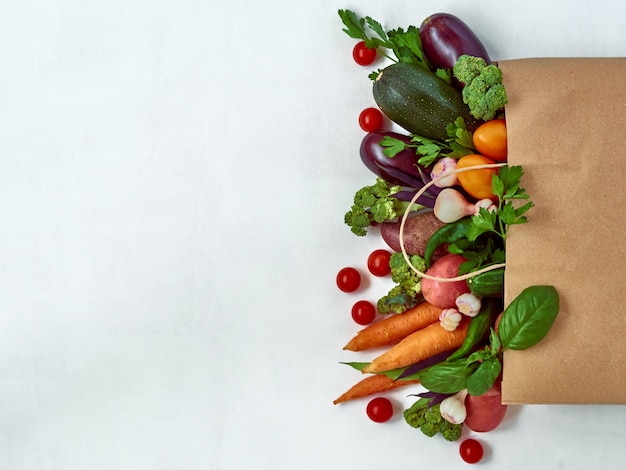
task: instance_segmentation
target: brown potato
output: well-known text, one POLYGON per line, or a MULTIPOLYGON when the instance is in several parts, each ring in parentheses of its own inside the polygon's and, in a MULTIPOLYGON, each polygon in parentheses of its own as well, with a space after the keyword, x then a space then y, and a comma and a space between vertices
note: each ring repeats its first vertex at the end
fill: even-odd
MULTIPOLYGON (((435 216, 433 211, 419 212, 407 220, 404 227, 404 244, 407 254, 414 255, 424 256, 425 247, 428 241, 435 231, 445 224, 435 216)), ((396 252, 401 252, 401 249, 399 240, 400 222, 385 222, 380 225, 380 232, 383 239, 392 250, 396 252)), ((436 253, 435 257, 445 252, 445 247, 442 247, 443 251, 436 253)))

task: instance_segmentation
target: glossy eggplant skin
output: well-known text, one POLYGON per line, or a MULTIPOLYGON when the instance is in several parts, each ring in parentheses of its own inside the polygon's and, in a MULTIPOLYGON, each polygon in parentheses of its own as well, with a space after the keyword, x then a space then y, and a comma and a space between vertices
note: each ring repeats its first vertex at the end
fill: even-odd
POLYGON ((437 13, 425 18, 420 27, 420 37, 424 53, 428 61, 433 68, 443 68, 452 69, 458 58, 465 54, 483 58, 488 64, 492 63, 487 50, 476 34, 471 30, 469 26, 456 16, 446 13, 437 13))
POLYGON ((360 148, 360 156, 363 162, 372 172, 390 183, 413 188, 421 188, 424 184, 420 174, 415 151, 408 149, 403 150, 392 158, 388 157, 384 154, 384 149, 380 144, 381 140, 386 136, 393 137, 404 141, 408 143, 410 138, 402 134, 389 131, 375 131, 369 133, 363 138, 360 148))

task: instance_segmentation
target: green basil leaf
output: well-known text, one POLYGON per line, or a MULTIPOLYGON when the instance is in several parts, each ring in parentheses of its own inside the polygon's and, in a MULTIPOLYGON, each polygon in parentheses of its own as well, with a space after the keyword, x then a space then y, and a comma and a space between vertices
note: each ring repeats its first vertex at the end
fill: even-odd
POLYGON ((477 369, 478 363, 467 364, 465 359, 461 359, 453 362, 443 362, 422 371, 419 377, 422 385, 430 391, 440 393, 455 393, 466 388, 466 384, 467 378, 477 369))
MULTIPOLYGON (((406 367, 394 369, 388 371, 380 372, 379 375, 385 375, 391 379, 395 380, 405 371, 406 367)), ((347 365, 359 371, 361 371, 371 363, 368 362, 339 362, 342 364, 347 365)))
POLYGON ((500 361, 497 357, 492 357, 480 363, 480 364, 476 370, 467 380, 467 389, 469 394, 475 396, 482 395, 492 388, 502 369, 502 365, 500 361))
POLYGON ((481 362, 490 357, 491 353, 483 348, 472 353, 466 358, 466 362, 468 365, 475 362, 481 362))
POLYGON ((509 305, 503 312, 498 329, 500 340, 504 349, 522 350, 533 346, 545 337, 555 320, 559 310, 559 297, 555 288, 551 286, 532 286, 523 290, 509 305))
POLYGON ((498 335, 493 328, 491 328, 490 337, 490 348, 493 354, 497 353, 502 347, 501 341, 498 335))

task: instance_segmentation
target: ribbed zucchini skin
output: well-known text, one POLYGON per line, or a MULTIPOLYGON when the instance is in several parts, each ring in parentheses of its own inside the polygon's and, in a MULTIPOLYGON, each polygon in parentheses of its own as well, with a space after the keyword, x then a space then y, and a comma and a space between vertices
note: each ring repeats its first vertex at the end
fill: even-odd
POLYGON ((374 98, 381 111, 391 120, 411 133, 424 137, 437 140, 443 140, 449 137, 446 131, 447 125, 453 122, 459 117, 463 117, 469 129, 473 131, 478 125, 477 121, 471 115, 468 107, 464 103, 460 92, 428 71, 407 63, 395 63, 383 69, 374 82, 373 89, 374 98))

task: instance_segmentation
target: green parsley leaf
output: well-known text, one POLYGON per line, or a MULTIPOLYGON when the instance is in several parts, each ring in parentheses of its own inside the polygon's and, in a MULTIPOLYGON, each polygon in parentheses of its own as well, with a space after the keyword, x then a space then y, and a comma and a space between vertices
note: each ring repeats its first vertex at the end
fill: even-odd
POLYGON ((435 70, 435 75, 447 83, 450 84, 452 83, 452 73, 451 69, 447 69, 441 68, 435 70))
POLYGON ((454 122, 449 124, 446 128, 447 133, 450 138, 450 143, 454 143, 465 148, 469 150, 475 150, 473 142, 473 136, 471 131, 469 131, 463 118, 459 116, 454 122))
POLYGON ((349 10, 345 10, 339 9, 338 13, 342 21, 345 26, 342 30, 349 36, 355 39, 368 39, 364 29, 365 21, 363 18, 359 18, 355 13, 349 10))
POLYGON ((481 207, 478 214, 473 215, 471 219, 473 223, 469 228, 467 237, 469 241, 474 241, 481 235, 488 232, 497 232, 496 227, 498 215, 497 211, 489 211, 486 209, 481 207))
POLYGON ((379 22, 368 16, 364 19, 370 29, 380 37, 385 43, 389 43, 389 39, 385 31, 380 22, 379 22))
POLYGON ((495 172, 492 176, 492 191, 494 195, 500 199, 503 199, 504 191, 504 183, 500 176, 496 173, 495 172))
POLYGON ((507 225, 515 224, 517 219, 516 212, 515 214, 515 209, 510 201, 507 201, 502 207, 499 212, 499 216, 503 223, 507 225))
MULTIPOLYGON (((440 72, 432 72, 425 58, 419 33, 419 27, 411 26, 406 29, 398 28, 387 31, 380 22, 370 17, 361 18, 350 10, 337 10, 344 25, 343 31, 352 38, 364 40, 367 48, 376 48, 381 54, 395 62, 409 63, 423 68, 438 77, 444 79, 440 72), (385 49, 391 51, 394 57, 385 53, 385 49)), ((369 74, 370 79, 374 79, 377 74, 369 74)))
POLYGON ((530 199, 524 188, 520 186, 523 173, 521 166, 511 166, 505 165, 499 169, 499 171, 492 176, 492 191, 497 198, 497 209, 490 214, 486 210, 481 208, 480 213, 472 217, 473 223, 468 232, 468 239, 474 240, 486 232, 493 232, 497 234, 505 241, 507 229, 509 225, 526 223, 527 221, 525 214, 534 204, 529 201, 517 208, 513 201, 516 200, 525 200, 530 199))
POLYGON ((388 136, 384 136, 381 140, 379 144, 383 147, 383 153, 388 157, 392 158, 402 151, 408 148, 407 144, 403 141, 394 137, 388 136))

